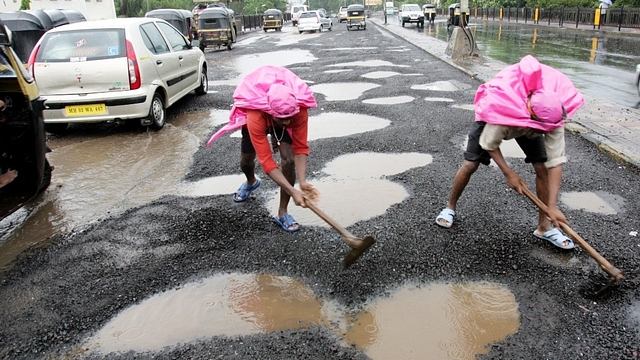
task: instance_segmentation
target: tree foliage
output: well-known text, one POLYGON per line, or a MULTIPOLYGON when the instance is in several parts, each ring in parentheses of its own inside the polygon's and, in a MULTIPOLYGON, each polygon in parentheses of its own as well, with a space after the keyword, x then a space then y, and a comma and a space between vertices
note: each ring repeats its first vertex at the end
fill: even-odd
POLYGON ((30 0, 21 0, 21 4, 19 10, 29 10, 30 8, 30 0))

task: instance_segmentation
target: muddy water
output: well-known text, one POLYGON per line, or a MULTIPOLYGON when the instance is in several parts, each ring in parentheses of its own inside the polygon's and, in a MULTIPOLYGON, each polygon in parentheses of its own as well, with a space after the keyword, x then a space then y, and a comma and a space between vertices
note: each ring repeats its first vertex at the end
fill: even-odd
POLYGON ((363 350, 373 359, 423 359, 428 354, 429 358, 474 359, 477 354, 487 353, 487 346, 517 332, 519 325, 519 312, 514 296, 506 289, 495 283, 435 284, 419 287, 409 284, 397 289, 389 297, 370 299, 363 311, 355 312, 332 301, 317 298, 311 289, 298 280, 269 274, 244 274, 232 273, 213 277, 156 295, 121 312, 85 343, 84 347, 103 353, 134 350, 141 352, 215 336, 235 336, 278 331, 303 329, 315 324, 328 328, 347 343, 363 350))

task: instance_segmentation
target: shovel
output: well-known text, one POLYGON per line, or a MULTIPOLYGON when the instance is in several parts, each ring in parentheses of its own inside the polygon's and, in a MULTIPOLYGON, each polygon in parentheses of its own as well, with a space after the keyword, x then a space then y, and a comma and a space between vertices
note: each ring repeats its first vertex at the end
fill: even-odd
POLYGON ((343 240, 351 249, 344 259, 344 268, 347 268, 359 258, 375 241, 372 236, 367 236, 362 239, 355 236, 341 226, 322 211, 311 201, 305 201, 305 205, 337 231, 341 234, 343 240))
MULTIPOLYGON (((610 277, 609 283, 603 287, 603 288, 596 292, 597 295, 614 283, 622 280, 623 276, 622 272, 615 267, 594 249, 582 238, 566 223, 560 222, 560 226, 564 232, 570 236, 575 242, 591 256, 610 277)), ((535 195, 525 186, 523 188, 523 193, 548 216, 548 207, 535 195)))

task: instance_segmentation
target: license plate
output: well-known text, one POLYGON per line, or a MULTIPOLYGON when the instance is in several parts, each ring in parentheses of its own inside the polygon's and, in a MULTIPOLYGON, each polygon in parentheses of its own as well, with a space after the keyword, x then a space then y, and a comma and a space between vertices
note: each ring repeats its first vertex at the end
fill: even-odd
POLYGON ((81 105, 69 106, 65 106, 66 116, 71 117, 75 116, 98 115, 106 114, 107 113, 105 104, 87 104, 85 105, 81 105))

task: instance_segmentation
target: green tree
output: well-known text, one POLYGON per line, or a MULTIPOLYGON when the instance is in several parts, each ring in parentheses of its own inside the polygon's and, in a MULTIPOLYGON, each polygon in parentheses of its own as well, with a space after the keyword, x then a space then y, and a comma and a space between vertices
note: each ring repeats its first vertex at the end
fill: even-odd
POLYGON ((21 0, 21 4, 19 10, 29 10, 30 8, 30 0, 21 0))

